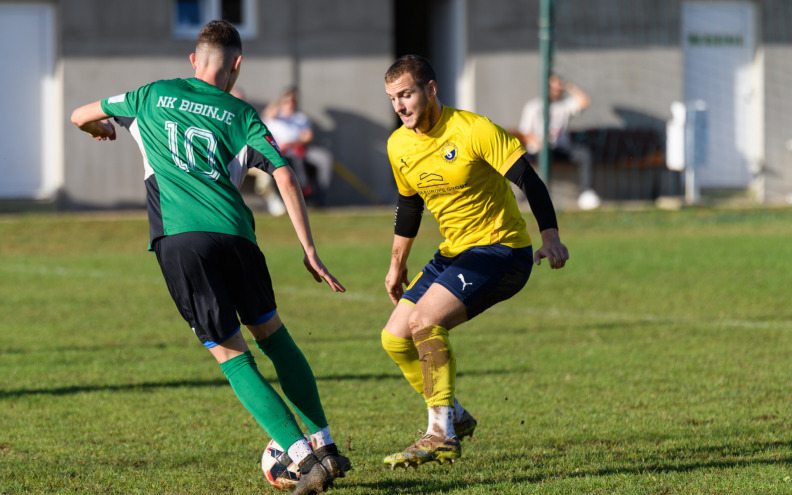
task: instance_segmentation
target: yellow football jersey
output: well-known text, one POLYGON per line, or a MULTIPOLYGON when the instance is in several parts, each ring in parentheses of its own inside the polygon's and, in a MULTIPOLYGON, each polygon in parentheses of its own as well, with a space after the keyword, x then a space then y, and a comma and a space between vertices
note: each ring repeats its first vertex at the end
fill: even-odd
POLYGON ((452 257, 473 246, 501 244, 517 248, 531 245, 531 240, 509 184, 504 175, 525 151, 518 140, 485 117, 473 113, 444 106, 440 120, 427 134, 419 134, 402 126, 393 133, 388 141, 387 149, 399 193, 405 196, 420 194, 429 210, 436 218, 445 241, 439 246, 442 255, 452 257))

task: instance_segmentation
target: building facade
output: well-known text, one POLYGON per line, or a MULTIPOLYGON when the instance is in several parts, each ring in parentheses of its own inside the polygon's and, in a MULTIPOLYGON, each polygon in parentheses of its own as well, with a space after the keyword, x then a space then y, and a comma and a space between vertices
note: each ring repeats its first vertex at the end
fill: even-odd
MULTIPOLYGON (((82 0, 0 1, 0 46, 9 69, 0 73, 3 115, 0 124, 4 153, 0 155, 0 201, 22 199, 50 201, 62 208, 111 208, 144 206, 141 159, 135 143, 123 137, 113 143, 91 141, 71 126, 68 115, 77 106, 135 88, 152 80, 193 75, 188 59, 198 27, 210 19, 225 16, 237 23, 244 40, 243 70, 237 84, 251 103, 262 106, 292 84, 301 90, 301 107, 314 121, 318 141, 332 149, 337 171, 328 200, 331 205, 392 203, 396 194, 385 150, 386 139, 398 124, 383 88, 383 74, 397 55, 410 52, 428 56, 437 67, 442 102, 483 114, 508 130, 516 129, 524 102, 540 93, 539 0, 149 0, 123 1, 82 0)), ((647 199, 680 192, 681 174, 666 170, 662 156, 647 157, 642 135, 663 142, 673 102, 705 101, 708 109, 707 160, 699 164, 700 184, 706 189, 747 191, 758 203, 775 204, 792 201, 792 60, 792 1, 568 0, 554 2, 552 68, 587 91, 593 105, 573 121, 573 128, 594 145, 620 135, 618 145, 597 147, 596 184, 606 199, 647 199)))

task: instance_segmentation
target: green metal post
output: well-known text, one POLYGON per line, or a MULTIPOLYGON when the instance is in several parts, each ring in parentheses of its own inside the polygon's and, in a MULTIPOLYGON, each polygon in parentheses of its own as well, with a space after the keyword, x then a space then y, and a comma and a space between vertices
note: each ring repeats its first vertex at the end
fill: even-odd
POLYGON ((548 81, 551 71, 552 63, 554 20, 553 12, 554 6, 554 0, 541 0, 540 8, 539 27, 540 55, 541 53, 540 68, 540 81, 541 93, 543 101, 543 138, 542 147, 539 156, 539 169, 540 175, 545 182, 549 182, 550 178, 549 153, 548 140, 549 116, 549 94, 548 81))

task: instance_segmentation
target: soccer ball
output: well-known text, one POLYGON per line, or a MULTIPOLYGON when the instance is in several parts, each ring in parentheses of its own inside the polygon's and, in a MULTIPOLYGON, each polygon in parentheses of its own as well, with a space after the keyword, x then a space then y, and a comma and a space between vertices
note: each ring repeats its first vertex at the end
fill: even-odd
POLYGON ((268 482, 276 488, 286 490, 295 488, 299 482, 300 474, 297 466, 288 456, 287 452, 278 444, 272 439, 267 445, 262 456, 261 464, 263 472, 268 482))

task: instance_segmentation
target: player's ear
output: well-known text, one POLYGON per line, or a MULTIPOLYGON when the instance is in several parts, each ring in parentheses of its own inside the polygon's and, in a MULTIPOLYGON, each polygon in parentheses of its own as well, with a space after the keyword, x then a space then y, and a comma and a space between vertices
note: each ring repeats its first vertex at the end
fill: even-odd
POLYGON ((430 96, 436 96, 437 94, 437 82, 433 80, 430 80, 426 87, 427 89, 427 94, 430 96))
POLYGON ((242 58, 241 55, 234 58, 231 63, 228 80, 225 91, 230 92, 234 86, 238 78, 241 68, 241 60, 242 58))
POLYGON ((196 53, 192 53, 189 55, 189 59, 193 68, 196 69, 197 69, 196 64, 196 53))
POLYGON ((242 55, 238 55, 233 59, 232 64, 232 68, 231 72, 239 72, 241 65, 242 59, 242 55))

